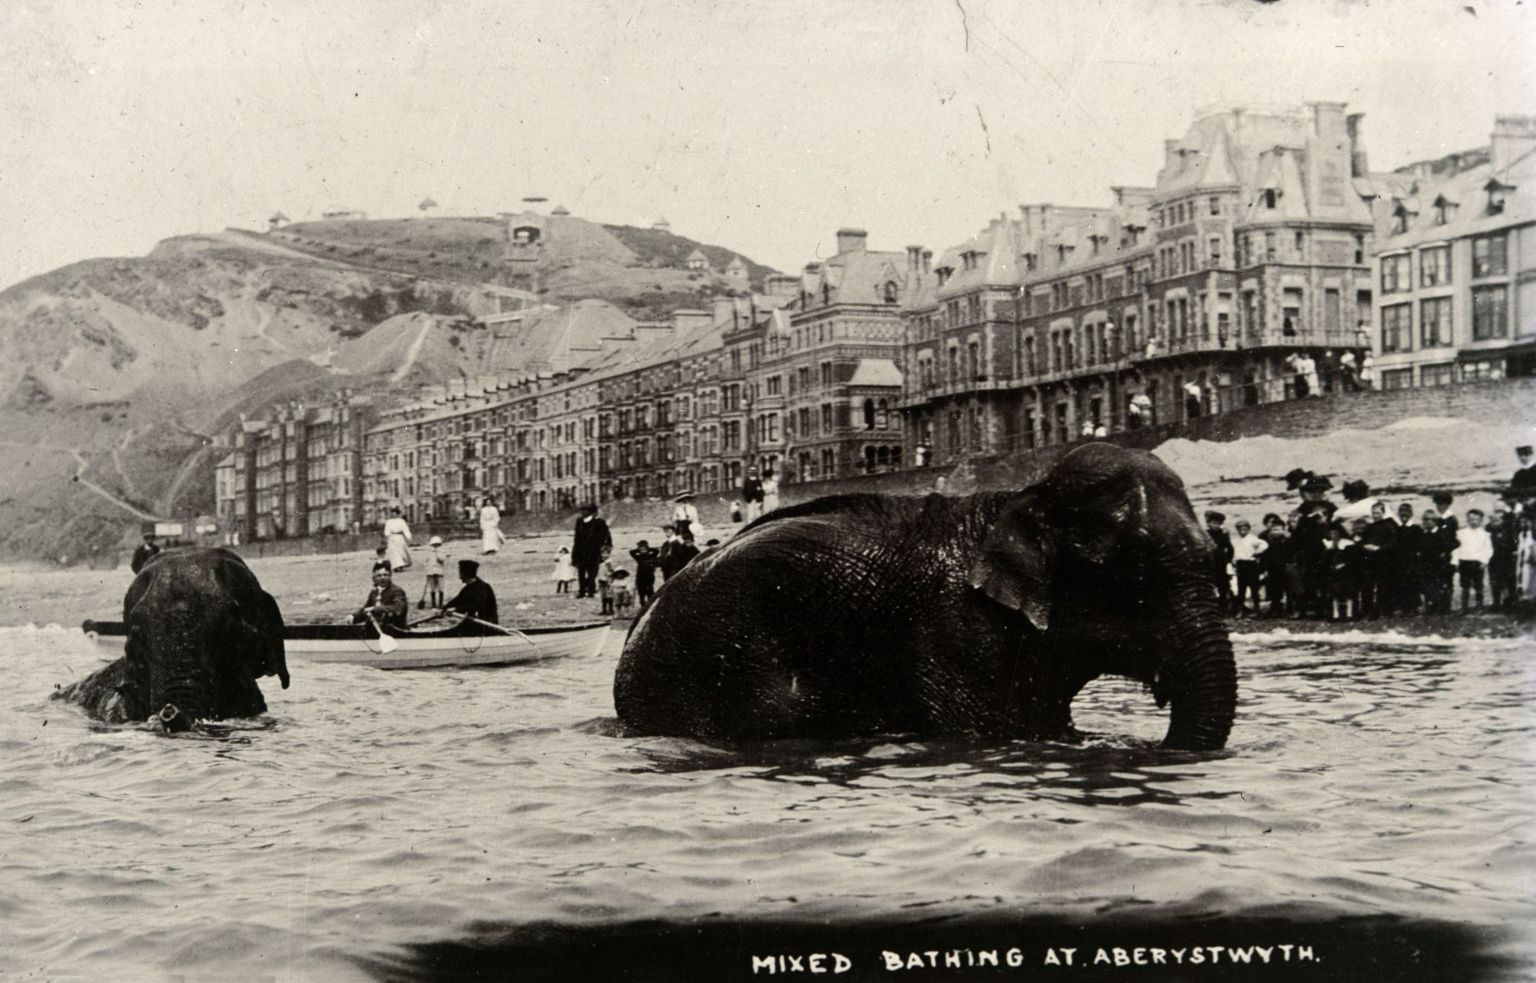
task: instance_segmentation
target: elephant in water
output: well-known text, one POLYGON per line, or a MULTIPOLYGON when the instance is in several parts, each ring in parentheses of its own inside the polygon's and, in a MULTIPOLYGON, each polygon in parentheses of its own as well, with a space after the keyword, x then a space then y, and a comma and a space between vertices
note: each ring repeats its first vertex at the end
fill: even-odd
POLYGON ((123 618, 127 631, 124 656, 87 677, 59 690, 54 697, 80 703, 92 717, 111 723, 140 722, 155 716, 169 731, 185 731, 197 721, 256 716, 268 709, 255 679, 276 674, 285 690, 290 684, 283 641, 283 622, 278 606, 238 554, 217 548, 159 554, 144 566, 125 594, 123 618))
POLYGON ((702 555, 670 580, 632 628, 616 671, 614 703, 624 733, 740 740, 849 737, 885 733, 1051 739, 1073 739, 1070 701, 1088 681, 1107 673, 1147 683, 1159 706, 1172 704, 1164 747, 1221 749, 1234 719, 1237 690, 1233 652, 1215 584, 1215 548, 1194 515, 1180 478, 1153 455, 1095 442, 1068 453, 1040 483, 1018 492, 949 497, 832 496, 781 509, 749 525, 725 546, 702 555))

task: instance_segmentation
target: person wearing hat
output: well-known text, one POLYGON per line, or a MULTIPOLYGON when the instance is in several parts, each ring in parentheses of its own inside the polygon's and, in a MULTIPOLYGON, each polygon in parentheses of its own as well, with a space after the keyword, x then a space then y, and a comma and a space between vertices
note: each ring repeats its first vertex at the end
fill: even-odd
POLYGON ((493 501, 489 498, 484 498, 478 514, 478 518, 482 536, 481 554, 495 554, 506 541, 506 538, 499 528, 500 513, 493 501))
POLYGON ((498 610, 494 590, 478 577, 479 562, 463 558, 458 563, 459 576, 464 585, 459 592, 445 607, 445 611, 459 614, 472 619, 493 624, 498 623, 498 610))
POLYGON ((662 526, 667 537, 658 551, 657 565, 663 575, 664 581, 669 580, 684 568, 699 552, 697 547, 681 538, 674 525, 662 526))
POLYGON ((151 530, 143 533, 143 541, 135 550, 131 558, 130 567, 132 573, 137 574, 154 557, 160 554, 162 550, 156 541, 156 533, 151 530))
POLYGON ((373 586, 361 607, 354 612, 351 620, 355 623, 366 623, 372 620, 378 624, 401 628, 405 627, 406 615, 409 605, 408 598, 403 589, 393 582, 393 575, 388 563, 374 565, 371 574, 373 586))
POLYGON ((749 523, 762 515, 763 511, 764 490, 756 467, 748 467, 742 487, 742 499, 746 507, 745 521, 749 523))
POLYGON ((1328 548, 1329 530, 1336 507, 1327 497, 1327 491, 1333 487, 1330 479, 1323 475, 1309 474, 1298 485, 1302 502, 1297 508, 1298 521, 1292 539, 1300 575, 1301 594, 1297 605, 1304 614, 1316 617, 1327 617, 1330 611, 1329 578, 1330 569, 1328 548))
POLYGON ((697 508, 694 503, 695 496, 692 492, 686 491, 675 497, 672 518, 672 523, 678 534, 685 542, 693 543, 697 535, 702 535, 703 531, 697 508))
POLYGON ((577 598, 594 597, 597 592, 597 572, 603 558, 604 549, 611 549, 613 544, 610 531, 605 521, 598 514, 597 504, 587 503, 582 508, 582 514, 575 522, 571 555, 571 559, 577 571, 578 587, 577 598))
POLYGON ((1229 532, 1223 527, 1227 517, 1219 511, 1212 510, 1204 512, 1206 531, 1216 549, 1216 556, 1213 561, 1212 570, 1217 586, 1223 612, 1230 612, 1232 598, 1231 575, 1228 570, 1235 557, 1235 551, 1229 532))
POLYGON ((1509 488, 1524 509, 1529 509, 1536 496, 1536 462, 1533 462, 1533 449, 1531 445, 1521 445, 1515 449, 1520 466, 1510 478, 1509 488))
POLYGON ((444 584, 448 555, 444 549, 441 537, 433 535, 429 540, 430 554, 425 564, 426 574, 423 602, 420 606, 429 605, 434 608, 441 608, 444 603, 444 584))

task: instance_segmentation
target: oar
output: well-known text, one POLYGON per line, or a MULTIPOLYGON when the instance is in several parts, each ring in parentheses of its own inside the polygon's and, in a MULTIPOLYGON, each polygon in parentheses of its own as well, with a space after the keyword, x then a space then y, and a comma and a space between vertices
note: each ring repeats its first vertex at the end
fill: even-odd
POLYGON ((463 615, 464 620, 486 628, 494 629, 506 635, 515 635, 536 648, 538 646, 522 632, 496 623, 490 622, 467 615, 463 615))
POLYGON ((379 636, 380 651, 384 654, 389 654, 395 651, 398 647, 398 643, 393 637, 386 634, 370 612, 367 615, 369 623, 373 626, 379 636))

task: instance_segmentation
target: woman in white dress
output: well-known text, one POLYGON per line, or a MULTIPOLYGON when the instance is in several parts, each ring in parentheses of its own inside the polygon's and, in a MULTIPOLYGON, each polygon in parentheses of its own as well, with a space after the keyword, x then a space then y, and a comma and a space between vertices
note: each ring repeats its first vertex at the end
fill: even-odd
POLYGON ((779 490, 779 484, 772 470, 764 470, 761 486, 763 494, 762 511, 765 514, 778 508, 780 503, 779 490))
POLYGON ((499 548, 505 541, 505 537, 499 529, 500 513, 493 502, 488 498, 483 501, 478 517, 482 535, 482 543, 481 550, 482 554, 490 554, 498 552, 499 548))
POLYGON ((384 522, 383 530, 386 546, 386 557, 393 571, 398 572, 410 567, 411 561, 409 546, 412 542, 412 535, 409 526, 401 516, 399 507, 391 510, 391 517, 384 522))

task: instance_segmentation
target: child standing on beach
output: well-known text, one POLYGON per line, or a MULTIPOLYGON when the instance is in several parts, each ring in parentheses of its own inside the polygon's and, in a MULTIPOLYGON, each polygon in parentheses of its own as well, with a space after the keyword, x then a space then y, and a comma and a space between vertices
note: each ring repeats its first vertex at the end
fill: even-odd
POLYGON ((602 550, 602 560, 598 570, 597 579, 598 590, 601 603, 601 613, 607 615, 614 615, 613 582, 617 569, 611 558, 611 548, 605 546, 602 550))
POLYGON ((1466 527, 1457 531, 1457 546, 1455 554, 1457 574, 1461 586, 1462 608, 1463 613, 1472 609, 1471 598, 1475 596, 1477 609, 1483 607, 1483 591, 1484 569, 1492 557, 1493 547, 1488 531, 1483 528, 1484 512, 1474 508, 1466 512, 1466 527))
POLYGON ((1261 579, 1261 562, 1259 558, 1268 548, 1269 542, 1252 533, 1250 523, 1245 520, 1238 520, 1235 525, 1237 536, 1232 542, 1234 553, 1233 564, 1237 585, 1235 611, 1239 614, 1247 614, 1245 597, 1252 596, 1254 616, 1260 613, 1259 587, 1261 579))
POLYGON ((425 564, 426 572, 426 580, 424 592, 424 603, 434 608, 440 608, 445 604, 444 577, 448 555, 444 549, 443 540, 436 535, 429 539, 430 554, 425 564))
POLYGON ((576 571, 571 561, 569 547, 561 546, 558 550, 551 578, 555 583, 555 593, 569 593, 570 584, 576 577, 576 571))

